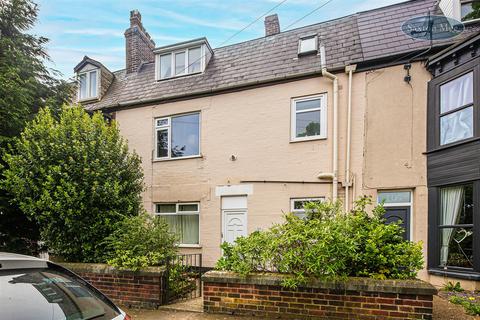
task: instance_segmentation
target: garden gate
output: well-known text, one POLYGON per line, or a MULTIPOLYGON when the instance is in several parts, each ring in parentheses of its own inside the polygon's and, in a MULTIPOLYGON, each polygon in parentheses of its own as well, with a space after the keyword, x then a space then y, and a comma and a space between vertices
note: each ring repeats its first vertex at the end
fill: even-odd
POLYGON ((204 268, 202 265, 202 254, 181 254, 168 261, 165 276, 164 287, 164 299, 163 304, 168 304, 176 301, 197 298, 202 296, 202 284, 201 275, 212 268, 204 268))

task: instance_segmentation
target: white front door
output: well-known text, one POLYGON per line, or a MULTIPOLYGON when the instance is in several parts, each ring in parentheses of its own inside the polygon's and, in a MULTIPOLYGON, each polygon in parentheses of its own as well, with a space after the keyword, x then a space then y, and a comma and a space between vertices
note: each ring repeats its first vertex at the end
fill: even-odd
POLYGON ((223 242, 233 243, 237 237, 243 236, 247 236, 246 223, 246 210, 242 210, 234 211, 224 210, 223 217, 224 215, 224 232, 223 237, 224 235, 223 242))
POLYGON ((237 237, 243 236, 247 235, 247 196, 236 196, 234 197, 222 197, 222 219, 223 223, 222 238, 222 242, 233 243, 237 237))

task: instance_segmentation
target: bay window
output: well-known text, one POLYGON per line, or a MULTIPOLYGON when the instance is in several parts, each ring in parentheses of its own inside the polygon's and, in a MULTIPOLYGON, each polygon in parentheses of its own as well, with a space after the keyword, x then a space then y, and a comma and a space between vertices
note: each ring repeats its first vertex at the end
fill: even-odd
POLYGON ((474 213, 473 196, 473 184, 465 184, 440 188, 440 207, 438 212, 440 216, 438 229, 440 242, 439 262, 439 266, 444 268, 455 267, 466 268, 473 269, 473 217, 474 213))
POLYGON ((155 122, 155 158, 159 160, 166 159, 193 157, 200 155, 200 113, 193 113, 191 114, 180 115, 156 119, 155 122))
POLYGON ((200 211, 198 202, 194 202, 192 203, 159 203, 155 205, 155 213, 169 225, 171 231, 178 236, 180 244, 192 245, 199 244, 199 215, 200 211))
POLYGON ((473 72, 469 72, 453 80, 448 81, 440 86, 440 144, 443 145, 473 137, 473 127, 474 123, 473 108, 473 72))

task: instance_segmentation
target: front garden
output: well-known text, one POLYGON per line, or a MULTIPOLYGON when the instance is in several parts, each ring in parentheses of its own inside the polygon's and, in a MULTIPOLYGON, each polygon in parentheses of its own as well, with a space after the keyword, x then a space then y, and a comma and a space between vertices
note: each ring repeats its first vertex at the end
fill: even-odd
POLYGON ((215 313, 229 313, 253 316, 268 316, 299 319, 308 318, 332 319, 358 317, 377 319, 401 318, 406 319, 431 319, 435 288, 429 284, 415 279, 419 270, 423 267, 422 244, 403 240, 400 224, 385 224, 383 206, 376 206, 368 213, 367 208, 372 206, 372 200, 366 196, 357 200, 352 212, 343 212, 341 202, 308 203, 305 208, 307 215, 304 220, 292 214, 286 214, 284 223, 273 225, 270 229, 254 232, 246 237, 238 238, 234 244, 222 244, 223 256, 217 263, 217 270, 204 275, 204 311, 215 313))

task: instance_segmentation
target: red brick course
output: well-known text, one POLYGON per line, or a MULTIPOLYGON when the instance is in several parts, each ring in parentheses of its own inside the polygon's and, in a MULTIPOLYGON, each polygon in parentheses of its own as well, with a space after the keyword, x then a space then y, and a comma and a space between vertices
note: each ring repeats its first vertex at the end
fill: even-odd
POLYGON ((348 290, 347 286, 341 286, 338 282, 322 287, 322 283, 317 287, 300 287, 295 290, 286 289, 279 285, 270 285, 271 281, 258 281, 260 276, 253 280, 239 277, 232 279, 231 274, 227 277, 223 277, 221 273, 217 272, 218 278, 213 277, 211 272, 204 275, 204 311, 211 313, 220 313, 244 315, 259 317, 269 317, 285 319, 432 319, 433 295, 435 291, 434 287, 428 288, 422 282, 422 290, 412 287, 412 292, 419 292, 423 294, 407 293, 410 289, 402 285, 392 288, 394 292, 387 292, 386 288, 378 285, 378 280, 367 279, 366 281, 374 281, 379 292, 370 291, 376 286, 359 286, 359 290, 348 290), (221 276, 226 283, 220 283, 221 276))
POLYGON ((159 268, 153 268, 141 272, 119 271, 105 265, 97 264, 64 263, 62 265, 71 270, 86 280, 117 304, 129 307, 154 309, 163 303, 164 288, 163 281, 163 271, 159 268))

